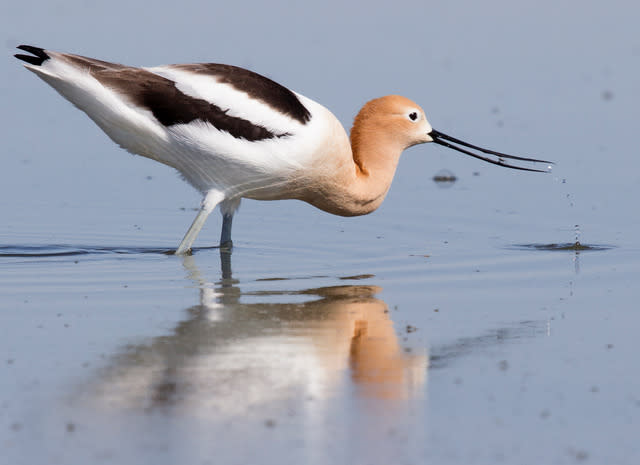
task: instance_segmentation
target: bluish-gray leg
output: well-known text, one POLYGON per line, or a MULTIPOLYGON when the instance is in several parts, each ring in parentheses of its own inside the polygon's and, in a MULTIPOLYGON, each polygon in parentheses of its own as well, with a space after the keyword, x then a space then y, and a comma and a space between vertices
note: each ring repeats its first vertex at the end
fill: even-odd
POLYGON ((221 233, 220 244, 220 248, 232 248, 231 232, 232 228, 233 214, 223 214, 223 221, 221 233))
POLYGON ((221 233, 220 244, 221 251, 226 250, 230 251, 232 248, 232 241, 231 236, 233 216, 240 204, 240 197, 235 197, 237 198, 225 199, 220 205, 220 209, 223 217, 223 221, 221 233))

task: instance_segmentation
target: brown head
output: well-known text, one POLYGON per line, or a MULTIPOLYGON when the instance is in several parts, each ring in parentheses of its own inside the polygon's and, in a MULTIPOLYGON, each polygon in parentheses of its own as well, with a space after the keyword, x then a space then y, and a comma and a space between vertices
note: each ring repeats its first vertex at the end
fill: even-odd
POLYGON ((455 150, 490 163, 505 167, 521 170, 548 172, 552 162, 510 155, 482 148, 452 137, 432 128, 421 107, 414 102, 404 97, 396 95, 389 95, 369 101, 363 107, 355 118, 351 134, 351 143, 355 161, 366 173, 367 163, 362 160, 363 153, 370 151, 372 147, 383 147, 389 156, 397 158, 404 149, 417 144, 432 142, 455 150), (537 163, 544 163, 548 165, 545 169, 522 167, 506 163, 503 159, 509 159, 537 163), (495 157, 490 158, 469 150, 469 148, 495 157))
POLYGON ((351 142, 354 153, 359 152, 359 147, 365 140, 372 139, 379 143, 390 144, 390 150, 401 151, 413 145, 433 141, 429 135, 432 129, 421 107, 414 102, 404 97, 396 95, 389 95, 372 100, 366 103, 355 118, 351 134, 351 142))

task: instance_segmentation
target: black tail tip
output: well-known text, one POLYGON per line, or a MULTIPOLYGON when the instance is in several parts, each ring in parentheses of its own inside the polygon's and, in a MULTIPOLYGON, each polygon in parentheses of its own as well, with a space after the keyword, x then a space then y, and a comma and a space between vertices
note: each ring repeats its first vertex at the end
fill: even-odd
POLYGON ((45 61, 51 57, 47 54, 44 49, 38 47, 26 45, 21 45, 16 48, 30 53, 33 55, 17 54, 13 55, 19 59, 33 65, 40 66, 45 61))

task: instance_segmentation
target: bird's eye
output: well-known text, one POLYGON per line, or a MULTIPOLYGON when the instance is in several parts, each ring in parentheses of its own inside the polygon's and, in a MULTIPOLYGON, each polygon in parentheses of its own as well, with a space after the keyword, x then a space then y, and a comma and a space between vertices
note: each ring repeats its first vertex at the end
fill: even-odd
POLYGON ((414 112, 409 113, 408 117, 409 117, 410 120, 415 121, 418 119, 418 113, 414 111, 414 112))

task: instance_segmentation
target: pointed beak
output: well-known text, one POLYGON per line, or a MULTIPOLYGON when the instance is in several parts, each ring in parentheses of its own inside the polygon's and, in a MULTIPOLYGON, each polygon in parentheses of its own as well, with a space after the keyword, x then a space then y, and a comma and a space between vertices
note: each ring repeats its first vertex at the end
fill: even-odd
POLYGON ((526 171, 541 172, 550 172, 552 168, 553 162, 531 158, 521 157, 498 152, 476 146, 455 138, 434 129, 428 133, 434 143, 444 146, 465 154, 493 164, 508 168, 526 171), (507 163, 504 159, 516 160, 521 162, 534 163, 543 163, 547 165, 544 169, 534 168, 507 163), (462 147, 475 150, 494 157, 484 156, 473 152, 462 147))

